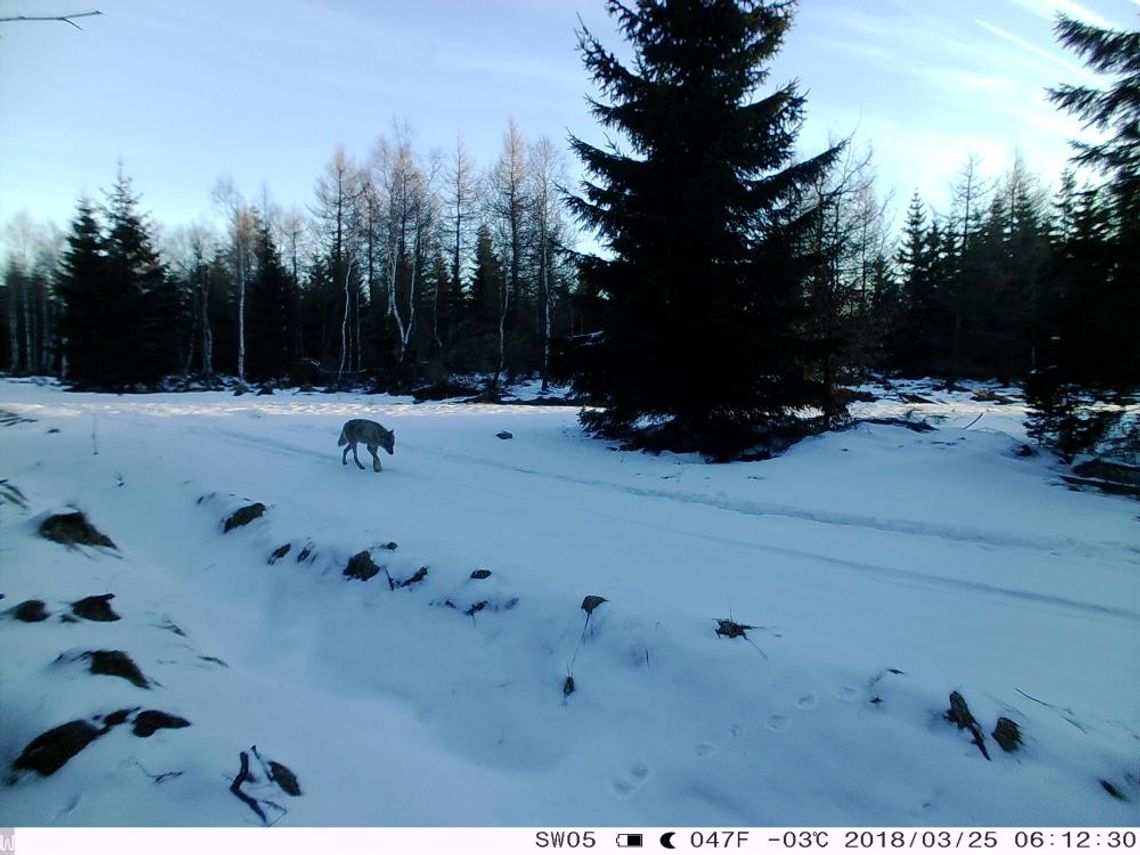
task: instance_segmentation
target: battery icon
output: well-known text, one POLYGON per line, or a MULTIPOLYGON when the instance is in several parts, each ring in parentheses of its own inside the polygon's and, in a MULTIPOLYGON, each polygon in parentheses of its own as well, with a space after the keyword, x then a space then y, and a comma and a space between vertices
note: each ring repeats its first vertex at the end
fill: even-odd
POLYGON ((616 843, 619 848, 639 848, 643 846, 643 835, 639 833, 619 833, 616 837, 616 843))

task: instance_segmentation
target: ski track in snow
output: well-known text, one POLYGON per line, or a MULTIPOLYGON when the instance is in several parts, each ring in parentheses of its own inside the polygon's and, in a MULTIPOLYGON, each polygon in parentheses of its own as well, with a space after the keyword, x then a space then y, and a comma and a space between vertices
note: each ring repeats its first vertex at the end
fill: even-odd
MULTIPOLYGON (((1070 539, 1034 539, 1002 535, 982 530, 826 512, 720 496, 710 496, 697 493, 646 488, 510 464, 481 457, 402 443, 402 448, 427 452, 446 460, 495 468, 523 475, 645 498, 707 507, 759 517, 782 517, 818 524, 937 539, 973 545, 1003 547, 1055 553, 1062 551, 1081 555, 1100 554, 1119 558, 1121 550, 1135 552, 1139 549, 1133 544, 1092 543, 1070 539)), ((1023 602, 1031 602, 1097 616, 1140 622, 1140 611, 984 583, 950 578, 884 565, 845 559, 817 551, 777 546, 686 529, 685 536, 775 555, 806 559, 838 568, 870 574, 888 581, 955 591, 968 591, 1023 602)), ((191 428, 191 432, 218 437, 232 443, 263 448, 282 454, 308 457, 327 465, 330 454, 261 435, 255 437, 235 430, 191 428)), ((657 525, 644 519, 622 518, 623 523, 674 534, 679 531, 676 525, 657 525)))
MULTIPOLYGON (((1050 553, 1071 552, 1083 557, 1101 555, 1118 558, 1122 551, 1137 554, 1136 564, 1140 565, 1140 547, 1134 543, 1084 541, 1070 538, 1016 537, 979 529, 815 510, 746 499, 643 487, 543 470, 401 441, 402 448, 431 453, 435 457, 456 462, 469 463, 515 473, 635 496, 709 507, 756 517, 781 517, 834 526, 841 526, 979 545, 1016 548, 1050 553)), ((327 463, 330 454, 286 442, 230 430, 194 428, 192 432, 223 437, 232 442, 268 449, 291 455, 303 455, 327 463)))

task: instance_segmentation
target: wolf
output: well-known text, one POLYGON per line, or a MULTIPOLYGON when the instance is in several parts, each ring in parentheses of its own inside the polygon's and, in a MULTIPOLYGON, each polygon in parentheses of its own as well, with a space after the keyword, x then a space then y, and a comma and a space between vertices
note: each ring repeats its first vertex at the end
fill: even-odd
POLYGON ((351 419, 344 424, 338 442, 338 446, 346 446, 342 456, 342 463, 347 466, 347 457, 350 450, 357 466, 361 469, 365 468, 360 462, 357 455, 357 443, 364 443, 373 457, 373 469, 376 473, 383 470, 377 451, 378 447, 384 449, 389 455, 394 454, 395 433, 386 429, 378 423, 367 419, 351 419))

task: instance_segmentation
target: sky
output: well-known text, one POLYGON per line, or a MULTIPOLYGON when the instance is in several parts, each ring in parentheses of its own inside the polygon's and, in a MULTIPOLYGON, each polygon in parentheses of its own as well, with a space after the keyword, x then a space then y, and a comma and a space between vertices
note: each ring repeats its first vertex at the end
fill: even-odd
MULTIPOLYGON (((614 49, 622 46, 601 0, 201 0, 190 3, 120 0, 0 0, 0 17, 50 15, 99 9, 103 15, 79 20, 80 30, 61 22, 0 24, 0 226, 19 212, 66 227, 81 193, 100 199, 122 162, 153 219, 169 227, 217 218, 210 193, 220 176, 229 176, 248 198, 261 199, 264 187, 282 208, 311 204, 316 179, 339 145, 362 160, 397 121, 411 126, 418 150, 453 150, 459 137, 482 169, 494 163, 511 116, 529 141, 545 136, 562 145, 570 133, 597 143, 602 140, 585 103, 591 87, 576 50, 576 28, 584 24, 614 49)), ((1053 39, 1051 28, 1057 10, 1102 26, 1136 29, 1140 0, 804 0, 772 74, 772 85, 796 78, 808 97, 807 117, 798 141, 805 156, 822 149, 830 137, 853 135, 857 146, 871 146, 882 192, 892 194, 899 211, 916 189, 937 209, 944 206, 950 183, 970 154, 978 156, 986 173, 1000 175, 1018 151, 1032 171, 1055 181, 1081 126, 1045 102, 1045 88, 1062 82, 1102 84, 1053 39)))

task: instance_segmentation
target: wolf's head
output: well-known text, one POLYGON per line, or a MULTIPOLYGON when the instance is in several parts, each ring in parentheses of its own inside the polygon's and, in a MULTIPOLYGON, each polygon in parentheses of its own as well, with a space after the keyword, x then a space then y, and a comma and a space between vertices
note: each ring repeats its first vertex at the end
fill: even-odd
POLYGON ((380 446, 391 455, 394 454, 395 435, 394 431, 391 431, 381 428, 380 435, 380 446))

